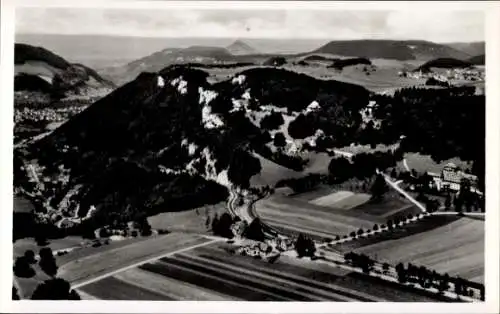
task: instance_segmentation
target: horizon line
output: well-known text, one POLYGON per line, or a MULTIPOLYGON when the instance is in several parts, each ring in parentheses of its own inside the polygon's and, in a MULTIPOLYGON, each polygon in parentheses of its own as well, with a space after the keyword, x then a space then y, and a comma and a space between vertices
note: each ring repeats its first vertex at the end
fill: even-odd
POLYGON ((314 40, 321 41, 319 40, 332 41, 358 41, 362 40, 369 41, 418 41, 443 44, 460 43, 486 43, 486 40, 458 41, 434 41, 423 39, 412 38, 408 39, 386 38, 387 37, 379 38, 362 38, 340 39, 330 38, 326 37, 322 38, 300 37, 253 37, 239 36, 235 37, 203 36, 141 36, 125 34, 94 34, 90 33, 70 34, 48 33, 36 33, 14 32, 14 36, 21 35, 46 36, 83 36, 106 37, 134 38, 147 39, 219 39, 242 40, 248 39, 263 40, 314 40))

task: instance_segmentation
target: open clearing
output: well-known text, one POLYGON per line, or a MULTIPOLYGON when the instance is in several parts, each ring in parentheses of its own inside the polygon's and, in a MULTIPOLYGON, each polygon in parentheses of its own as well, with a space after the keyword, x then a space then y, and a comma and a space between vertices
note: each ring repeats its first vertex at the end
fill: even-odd
POLYGON ((265 158, 257 154, 254 154, 255 157, 259 159, 262 168, 261 169, 260 173, 255 175, 251 177, 250 182, 251 186, 275 186, 278 181, 285 179, 304 177, 304 173, 287 168, 265 158))
POLYGON ((59 276, 67 280, 73 285, 78 284, 99 276, 157 256, 161 256, 180 249, 209 241, 205 238, 194 235, 178 233, 172 233, 165 235, 150 238, 146 241, 137 242, 117 248, 82 257, 71 261, 63 265, 59 268, 59 276))
POLYGON ((153 229, 165 229, 174 232, 207 233, 208 230, 205 224, 208 217, 213 218, 214 215, 221 216, 226 210, 226 202, 213 205, 209 205, 195 209, 179 211, 171 211, 158 214, 154 216, 148 217, 148 221, 153 229))
POLYGON ((428 231, 403 237, 398 239, 388 240, 370 245, 359 247, 356 251, 365 253, 371 256, 376 255, 376 259, 380 261, 387 261, 393 264, 401 262, 406 263, 410 262, 416 265, 424 265, 441 273, 447 273, 451 276, 457 275, 473 281, 484 282, 484 222, 477 220, 466 218, 460 218, 460 219, 428 231))
POLYGON ((93 298, 111 300, 128 300, 132 299, 151 300, 233 300, 264 301, 417 301, 436 301, 438 297, 415 291, 407 290, 388 282, 376 282, 342 269, 308 261, 297 260, 282 255, 273 265, 262 260, 249 257, 230 254, 223 249, 226 244, 216 243, 166 257, 79 288, 87 298, 93 298))

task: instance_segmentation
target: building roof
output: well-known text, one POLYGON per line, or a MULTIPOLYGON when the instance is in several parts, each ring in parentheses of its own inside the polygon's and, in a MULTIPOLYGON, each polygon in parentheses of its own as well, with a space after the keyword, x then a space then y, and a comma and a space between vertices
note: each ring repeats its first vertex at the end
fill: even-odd
POLYGON ((461 182, 462 177, 461 173, 457 171, 443 170, 442 174, 443 176, 443 181, 460 184, 461 182))

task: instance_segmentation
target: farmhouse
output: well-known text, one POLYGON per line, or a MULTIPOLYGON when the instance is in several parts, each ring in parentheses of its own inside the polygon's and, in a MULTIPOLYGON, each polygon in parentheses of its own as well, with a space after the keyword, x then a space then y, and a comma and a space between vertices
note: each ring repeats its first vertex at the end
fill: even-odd
POLYGON ((477 177, 473 175, 465 173, 459 169, 456 165, 452 163, 448 163, 442 170, 440 174, 429 172, 428 173, 433 179, 433 186, 439 191, 444 190, 459 191, 464 179, 470 182, 471 190, 472 191, 477 193, 481 193, 476 189, 477 183, 477 177))

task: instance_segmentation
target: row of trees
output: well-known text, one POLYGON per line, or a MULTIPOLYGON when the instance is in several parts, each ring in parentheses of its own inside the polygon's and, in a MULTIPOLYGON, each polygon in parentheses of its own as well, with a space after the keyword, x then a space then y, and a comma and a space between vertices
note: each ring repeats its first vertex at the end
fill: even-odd
MULTIPOLYGON (((480 292, 480 299, 484 301, 484 285, 472 282, 459 277, 452 278, 447 274, 439 274, 434 270, 430 270, 424 266, 417 266, 410 263, 409 262, 406 268, 402 263, 396 265, 395 269, 399 283, 414 283, 418 284, 423 288, 437 288, 440 294, 450 289, 450 283, 454 283, 454 292, 460 295, 474 297, 473 289, 478 289, 480 292)), ((376 261, 364 254, 349 252, 344 255, 346 262, 355 267, 361 268, 364 273, 369 274, 374 268, 376 261)), ((382 269, 386 274, 390 269, 390 265, 387 263, 382 263, 382 269)))
POLYGON ((484 285, 472 282, 459 277, 451 278, 447 273, 443 274, 438 273, 434 270, 431 271, 424 266, 418 266, 408 263, 406 267, 400 262, 395 268, 399 282, 406 283, 406 282, 419 284, 422 288, 436 288, 441 293, 450 289, 450 283, 454 283, 454 292, 458 295, 474 297, 473 289, 478 289, 480 293, 480 299, 484 301, 484 285))
POLYGON ((357 267, 361 268, 364 273, 369 274, 371 270, 372 270, 375 264, 375 261, 368 256, 364 254, 358 254, 353 252, 349 252, 344 255, 345 260, 350 264, 355 267, 357 267))

